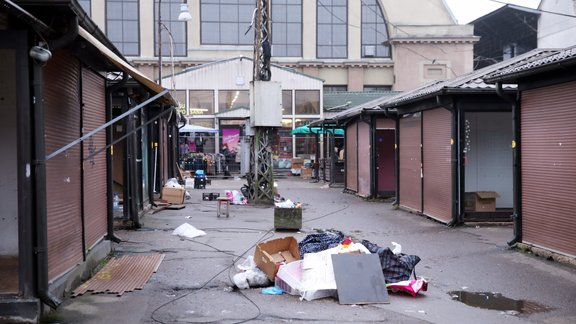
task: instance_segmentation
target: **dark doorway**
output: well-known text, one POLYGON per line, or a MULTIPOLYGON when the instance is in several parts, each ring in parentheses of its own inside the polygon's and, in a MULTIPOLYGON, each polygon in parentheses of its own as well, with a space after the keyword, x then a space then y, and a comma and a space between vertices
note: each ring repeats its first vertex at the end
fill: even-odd
POLYGON ((395 129, 383 129, 381 130, 376 130, 376 151, 377 185, 378 196, 385 197, 395 196, 395 180, 396 176, 395 169, 395 151, 394 147, 395 143, 395 129))

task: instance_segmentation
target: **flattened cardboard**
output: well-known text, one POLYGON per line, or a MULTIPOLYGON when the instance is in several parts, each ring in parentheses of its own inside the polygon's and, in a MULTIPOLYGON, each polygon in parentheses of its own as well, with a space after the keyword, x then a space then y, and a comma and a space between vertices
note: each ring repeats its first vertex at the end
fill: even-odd
POLYGON ((332 260, 338 295, 339 304, 359 304, 382 303, 389 303, 389 298, 383 273, 378 254, 332 254, 332 260))
POLYGON ((297 241, 293 236, 292 236, 272 240, 258 244, 255 249, 254 260, 256 264, 267 276, 272 282, 274 280, 280 264, 287 263, 300 259, 300 253, 297 241))

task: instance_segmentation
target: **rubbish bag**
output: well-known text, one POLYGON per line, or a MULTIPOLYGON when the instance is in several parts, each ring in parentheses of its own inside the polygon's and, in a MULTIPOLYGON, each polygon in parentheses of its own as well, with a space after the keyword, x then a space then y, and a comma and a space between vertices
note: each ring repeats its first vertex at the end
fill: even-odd
POLYGON ((394 254, 390 248, 383 248, 364 239, 361 243, 372 253, 377 253, 379 256, 386 283, 395 283, 401 281, 409 280, 412 273, 416 265, 421 259, 417 255, 394 254))
POLYGON ((306 253, 314 253, 322 251, 336 246, 342 242, 344 238, 344 234, 339 231, 323 231, 325 232, 311 234, 307 235, 299 244, 301 259, 303 259, 306 253))
POLYGON ((267 287, 271 285, 271 281, 267 278, 266 274, 258 268, 253 268, 237 274, 233 276, 233 282, 239 289, 243 289, 259 287, 267 287))

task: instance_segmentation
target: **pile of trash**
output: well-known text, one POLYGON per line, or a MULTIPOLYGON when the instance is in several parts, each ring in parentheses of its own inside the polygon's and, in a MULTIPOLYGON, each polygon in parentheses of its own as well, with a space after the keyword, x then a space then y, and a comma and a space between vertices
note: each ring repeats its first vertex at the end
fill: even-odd
POLYGON ((225 192, 225 196, 229 199, 231 204, 238 205, 246 205, 248 202, 247 198, 239 191, 237 190, 226 190, 225 192))
POLYGON ((393 249, 382 247, 366 240, 356 242, 339 231, 329 230, 307 235, 300 243, 290 236, 261 243, 256 246, 254 256, 249 256, 242 264, 237 266, 238 273, 233 277, 234 284, 241 289, 266 287, 261 293, 268 294, 280 294, 285 293, 297 296, 302 300, 312 300, 329 297, 337 297, 341 304, 388 303, 388 292, 404 292, 415 296, 421 291, 426 291, 428 283, 424 278, 417 278, 414 269, 420 260, 419 256, 403 254, 399 244, 392 242, 393 249))

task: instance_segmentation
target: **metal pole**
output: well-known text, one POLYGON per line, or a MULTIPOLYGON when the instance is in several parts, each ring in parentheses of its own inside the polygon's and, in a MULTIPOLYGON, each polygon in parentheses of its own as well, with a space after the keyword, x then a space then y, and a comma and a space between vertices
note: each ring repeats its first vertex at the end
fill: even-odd
POLYGON ((161 28, 162 30, 161 7, 161 0, 158 0, 158 52, 158 82, 161 86, 162 72, 162 38, 161 33, 162 35, 161 28))

